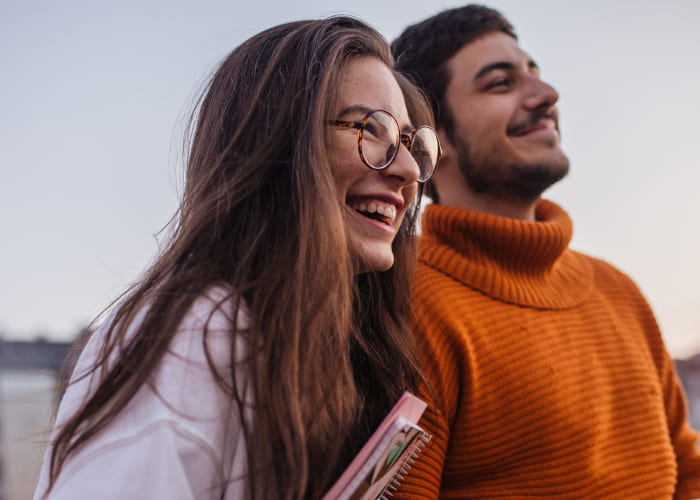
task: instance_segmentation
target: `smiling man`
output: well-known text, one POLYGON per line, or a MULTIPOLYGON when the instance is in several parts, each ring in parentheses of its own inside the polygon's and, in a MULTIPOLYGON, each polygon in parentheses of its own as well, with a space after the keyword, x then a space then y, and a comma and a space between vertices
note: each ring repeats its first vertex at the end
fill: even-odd
POLYGON ((700 497, 700 455, 695 432, 688 426, 685 398, 652 312, 633 281, 609 264, 569 249, 573 223, 562 208, 541 198, 543 191, 566 175, 570 164, 560 145, 556 90, 542 79, 537 64, 519 45, 512 26, 498 11, 472 5, 443 12, 406 30, 393 44, 398 69, 424 87, 432 101, 444 154, 430 185, 435 204, 426 207, 415 286, 415 325, 424 342, 426 376, 432 387, 425 393, 431 404, 424 423, 434 438, 397 496, 405 498, 612 498, 687 499, 700 497))

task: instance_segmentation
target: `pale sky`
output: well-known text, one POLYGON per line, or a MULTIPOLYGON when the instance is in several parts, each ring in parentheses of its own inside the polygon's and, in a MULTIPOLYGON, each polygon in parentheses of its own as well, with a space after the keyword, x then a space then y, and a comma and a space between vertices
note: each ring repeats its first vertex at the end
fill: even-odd
MULTIPOLYGON (((392 40, 408 25, 441 10, 462 4, 419 1, 388 2, 375 0, 270 2, 154 1, 36 1, 4 0, 0 6, 0 231, 0 332, 5 338, 32 339, 38 335, 67 341, 144 270, 157 248, 156 234, 175 210, 181 169, 178 156, 184 116, 203 80, 220 59, 248 37, 277 23, 344 13, 359 16, 392 40)), ((700 350, 700 235, 696 218, 700 212, 700 161, 697 149, 700 111, 700 29, 700 0, 563 2, 556 0, 499 0, 486 3, 502 11, 515 26, 524 49, 536 59, 544 79, 558 88, 564 150, 571 160, 571 174, 544 195, 565 207, 574 221, 573 247, 613 263, 637 281, 655 311, 671 354, 682 359, 700 350)))

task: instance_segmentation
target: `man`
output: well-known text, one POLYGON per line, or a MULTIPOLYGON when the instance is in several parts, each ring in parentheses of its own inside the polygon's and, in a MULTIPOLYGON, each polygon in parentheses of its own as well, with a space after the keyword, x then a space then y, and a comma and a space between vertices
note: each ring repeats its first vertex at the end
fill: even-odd
POLYGON ((540 79, 538 66, 520 47, 512 27, 498 11, 474 5, 443 12, 406 30, 393 44, 398 68, 425 88, 432 101, 444 155, 431 185, 435 203, 425 208, 415 288, 415 327, 424 340, 426 375, 431 387, 426 396, 431 401, 424 423, 434 438, 414 466, 397 497, 496 498, 615 498, 684 499, 700 497, 700 459, 696 435, 687 424, 684 396, 652 312, 632 280, 608 264, 568 249, 573 227, 566 212, 539 196, 568 172, 569 161, 560 148, 556 90, 540 79))

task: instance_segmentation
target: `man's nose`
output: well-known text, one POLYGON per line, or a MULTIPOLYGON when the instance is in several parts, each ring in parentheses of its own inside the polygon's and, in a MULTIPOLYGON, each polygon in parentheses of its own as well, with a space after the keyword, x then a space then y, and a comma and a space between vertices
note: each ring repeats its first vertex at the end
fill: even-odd
POLYGON ((525 101, 525 105, 528 109, 549 108, 553 107, 559 99, 559 94, 551 85, 534 76, 529 79, 527 86, 527 93, 525 101))

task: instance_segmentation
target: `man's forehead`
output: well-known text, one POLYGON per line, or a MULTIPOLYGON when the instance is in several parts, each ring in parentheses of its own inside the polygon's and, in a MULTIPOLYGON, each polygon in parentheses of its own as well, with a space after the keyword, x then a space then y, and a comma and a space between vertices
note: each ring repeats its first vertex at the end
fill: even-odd
POLYGON ((448 62, 447 66, 453 76, 457 74, 470 79, 475 77, 484 67, 503 62, 518 66, 529 67, 536 66, 530 56, 521 49, 516 39, 502 32, 490 32, 463 46, 448 62))

